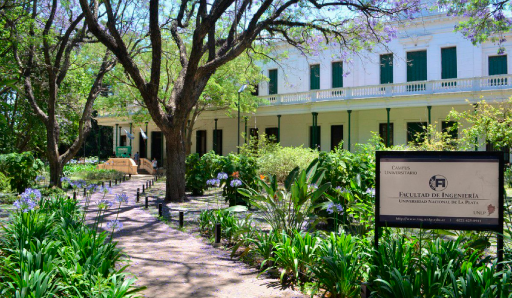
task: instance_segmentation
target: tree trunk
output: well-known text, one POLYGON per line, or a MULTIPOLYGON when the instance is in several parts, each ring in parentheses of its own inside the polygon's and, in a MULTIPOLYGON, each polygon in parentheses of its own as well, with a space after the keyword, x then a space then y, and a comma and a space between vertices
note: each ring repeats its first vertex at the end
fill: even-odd
POLYGON ((186 155, 182 131, 179 126, 171 128, 165 135, 166 145, 166 198, 167 201, 176 202, 182 202, 186 199, 185 188, 185 161, 186 155))
POLYGON ((47 154, 49 164, 50 172, 50 187, 54 186, 59 187, 61 187, 61 182, 60 180, 62 175, 63 169, 63 167, 61 163, 61 159, 59 157, 59 153, 54 151, 55 150, 49 150, 47 154))

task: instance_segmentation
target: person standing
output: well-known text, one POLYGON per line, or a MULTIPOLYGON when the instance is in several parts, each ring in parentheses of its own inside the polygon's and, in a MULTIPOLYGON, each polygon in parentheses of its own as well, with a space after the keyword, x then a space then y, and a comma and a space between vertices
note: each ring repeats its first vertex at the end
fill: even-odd
POLYGON ((155 174, 157 170, 157 161, 155 157, 154 158, 152 162, 153 169, 155 170, 155 174))
POLYGON ((135 156, 134 154, 134 161, 135 161, 137 166, 139 166, 139 161, 140 157, 139 156, 139 152, 136 152, 135 156))

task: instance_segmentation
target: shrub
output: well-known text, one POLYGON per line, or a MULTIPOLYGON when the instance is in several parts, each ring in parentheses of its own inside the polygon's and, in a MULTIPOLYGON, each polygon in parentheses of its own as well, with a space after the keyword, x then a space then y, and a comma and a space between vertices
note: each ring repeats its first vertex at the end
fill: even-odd
POLYGON ((79 172, 91 171, 96 169, 96 165, 87 163, 85 164, 71 163, 71 162, 63 166, 63 176, 70 176, 75 174, 79 172))
POLYGON ((272 175, 268 184, 262 179, 257 180, 257 187, 251 188, 250 187, 239 189, 239 193, 245 196, 251 204, 262 211, 262 216, 272 228, 274 230, 279 232, 283 231, 290 235, 295 231, 299 231, 305 228, 311 219, 313 212, 316 207, 315 202, 330 187, 330 183, 321 184, 324 174, 323 170, 317 171, 318 160, 314 160, 307 169, 299 172, 299 168, 295 168, 287 177, 284 184, 285 190, 279 190, 276 177, 272 175))
POLYGON ((230 155, 220 158, 220 171, 228 174, 228 178, 224 181, 223 188, 223 194, 230 206, 241 205, 246 205, 246 202, 240 194, 239 196, 237 190, 241 185, 235 184, 234 180, 238 180, 246 187, 254 187, 256 183, 256 161, 253 157, 249 157, 244 155, 228 154, 230 155))
POLYGON ((330 293, 332 298, 353 297, 360 297, 362 275, 365 262, 364 258, 361 258, 362 252, 357 239, 348 235, 337 235, 332 232, 328 238, 320 242, 319 249, 319 260, 311 266, 309 268, 313 274, 317 284, 317 289, 321 288, 325 289, 330 293))
POLYGON ((43 169, 43 163, 38 159, 34 159, 32 152, 25 152, 21 153, 13 153, 0 155, 0 171, 10 178, 10 186, 11 190, 15 190, 20 193, 26 188, 30 186, 34 181, 39 172, 43 169))
POLYGON ((294 168, 298 167, 301 169, 306 169, 311 162, 318 157, 318 151, 307 148, 303 148, 302 146, 296 147, 283 147, 279 146, 273 151, 262 155, 257 159, 258 169, 258 173, 265 175, 273 175, 277 177, 278 182, 283 182, 287 176, 294 168))
POLYGON ((207 180, 214 178, 216 174, 220 171, 221 163, 222 156, 216 155, 214 151, 211 151, 200 157, 199 154, 195 153, 189 155, 186 160, 186 188, 193 193, 191 195, 202 195, 207 186, 206 184, 207 180))
POLYGON ((84 223, 83 216, 79 210, 78 202, 65 197, 41 198, 32 189, 33 201, 27 198, 26 202, 37 203, 39 208, 35 208, 34 203, 25 209, 21 209, 13 213, 10 223, 2 227, 2 237, 0 241, 0 253, 2 257, 0 261, 0 286, 3 297, 131 297, 144 288, 134 288, 132 285, 135 280, 123 273, 125 267, 120 268, 116 266, 122 254, 116 243, 108 240, 109 234, 92 229, 84 223))
POLYGON ((124 177, 125 173, 110 169, 91 169, 93 170, 82 171, 76 174, 76 176, 82 177, 87 180, 113 180, 118 179, 118 180, 124 177))
POLYGON ((10 185, 10 181, 11 179, 6 176, 2 173, 0 171, 0 193, 6 193, 10 192, 11 188, 10 185))

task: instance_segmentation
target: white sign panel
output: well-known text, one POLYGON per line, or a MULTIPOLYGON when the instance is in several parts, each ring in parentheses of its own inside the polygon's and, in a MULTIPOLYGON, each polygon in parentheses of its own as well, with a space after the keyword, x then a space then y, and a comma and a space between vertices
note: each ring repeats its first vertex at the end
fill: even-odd
POLYGON ((451 159, 427 158, 391 158, 383 157, 379 159, 380 168, 379 183, 379 221, 383 224, 403 225, 448 226, 498 226, 500 217, 500 178, 499 174, 500 164, 498 159, 474 159, 455 158, 451 159))

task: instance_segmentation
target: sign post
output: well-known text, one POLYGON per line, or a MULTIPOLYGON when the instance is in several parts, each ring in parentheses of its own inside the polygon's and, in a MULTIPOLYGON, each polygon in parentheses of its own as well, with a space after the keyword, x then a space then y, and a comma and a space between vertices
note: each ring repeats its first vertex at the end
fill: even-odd
POLYGON ((380 227, 397 227, 430 229, 481 230, 495 231, 498 235, 497 247, 498 255, 498 262, 503 261, 503 216, 504 194, 503 173, 504 161, 502 152, 429 152, 407 151, 378 151, 376 155, 376 177, 375 246, 378 247, 380 227))

